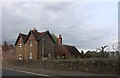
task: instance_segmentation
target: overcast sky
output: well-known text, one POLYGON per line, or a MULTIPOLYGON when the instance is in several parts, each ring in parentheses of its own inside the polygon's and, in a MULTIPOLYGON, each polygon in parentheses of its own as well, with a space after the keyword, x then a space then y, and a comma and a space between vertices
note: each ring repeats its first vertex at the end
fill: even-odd
POLYGON ((48 30, 52 33, 57 34, 55 35, 62 34, 63 40, 63 44, 68 44, 76 46, 78 49, 82 50, 90 49, 90 50, 98 48, 102 46, 107 45, 111 48, 112 44, 113 44, 117 43, 118 39, 118 2, 4 2, 2 5, 2 41, 7 41, 10 43, 14 44, 20 32, 25 33, 23 34, 28 34, 29 30, 33 28, 34 26, 39 31, 43 31, 48 30))

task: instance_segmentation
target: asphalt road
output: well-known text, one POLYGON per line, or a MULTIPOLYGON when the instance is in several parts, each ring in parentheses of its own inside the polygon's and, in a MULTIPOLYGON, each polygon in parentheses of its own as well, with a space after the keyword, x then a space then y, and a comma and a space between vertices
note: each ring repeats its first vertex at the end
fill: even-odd
POLYGON ((120 78, 117 76, 99 76, 101 77, 97 76, 59 76, 55 77, 48 75, 42 74, 38 74, 36 73, 23 71, 10 69, 2 69, 2 78, 120 78))
POLYGON ((18 77, 23 78, 54 78, 48 75, 40 74, 29 72, 17 70, 9 69, 2 69, 2 78, 18 78, 16 77, 20 78, 18 77))

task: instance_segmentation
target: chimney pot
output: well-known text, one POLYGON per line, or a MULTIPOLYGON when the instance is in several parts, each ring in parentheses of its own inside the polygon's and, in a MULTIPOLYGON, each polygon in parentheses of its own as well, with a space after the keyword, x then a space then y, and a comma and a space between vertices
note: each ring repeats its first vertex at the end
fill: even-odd
POLYGON ((58 45, 62 45, 62 37, 63 36, 59 35, 58 40, 58 45))
POLYGON ((60 36, 59 34, 59 38, 62 38, 61 34, 60 36))

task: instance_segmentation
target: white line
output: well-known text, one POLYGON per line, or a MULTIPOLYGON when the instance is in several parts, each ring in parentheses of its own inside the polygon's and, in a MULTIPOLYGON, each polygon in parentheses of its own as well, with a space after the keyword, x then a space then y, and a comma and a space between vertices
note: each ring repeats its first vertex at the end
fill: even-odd
POLYGON ((36 73, 26 71, 16 70, 8 68, 4 68, 4 69, 16 71, 26 73, 37 75, 42 76, 51 76, 49 75, 48 75, 36 73))

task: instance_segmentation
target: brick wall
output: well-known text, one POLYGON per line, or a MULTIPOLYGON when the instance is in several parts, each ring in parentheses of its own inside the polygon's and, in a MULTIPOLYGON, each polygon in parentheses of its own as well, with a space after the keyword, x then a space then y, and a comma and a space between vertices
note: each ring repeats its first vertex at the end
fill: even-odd
POLYGON ((116 74, 116 75, 120 74, 119 65, 120 67, 120 62, 116 59, 50 59, 46 60, 43 60, 45 61, 39 60, 27 60, 27 63, 24 59, 24 61, 15 61, 10 64, 14 65, 23 66, 27 67, 38 68, 44 67, 42 68, 50 69, 65 70, 73 71, 92 72, 97 73, 116 74))
POLYGON ((15 49, 16 59, 19 59, 20 55, 19 57, 20 54, 22 59, 24 58, 24 48, 25 48, 21 35, 17 45, 16 44, 15 49), (22 47, 20 47, 19 42, 23 43, 22 44, 22 47))
POLYGON ((30 59, 29 56, 30 58, 30 53, 32 53, 32 59, 37 59, 38 57, 38 44, 35 39, 33 34, 31 34, 28 39, 26 43, 26 49, 24 53, 25 53, 24 56, 25 54, 25 59, 30 59), (32 46, 30 46, 30 40, 32 40, 32 46))

